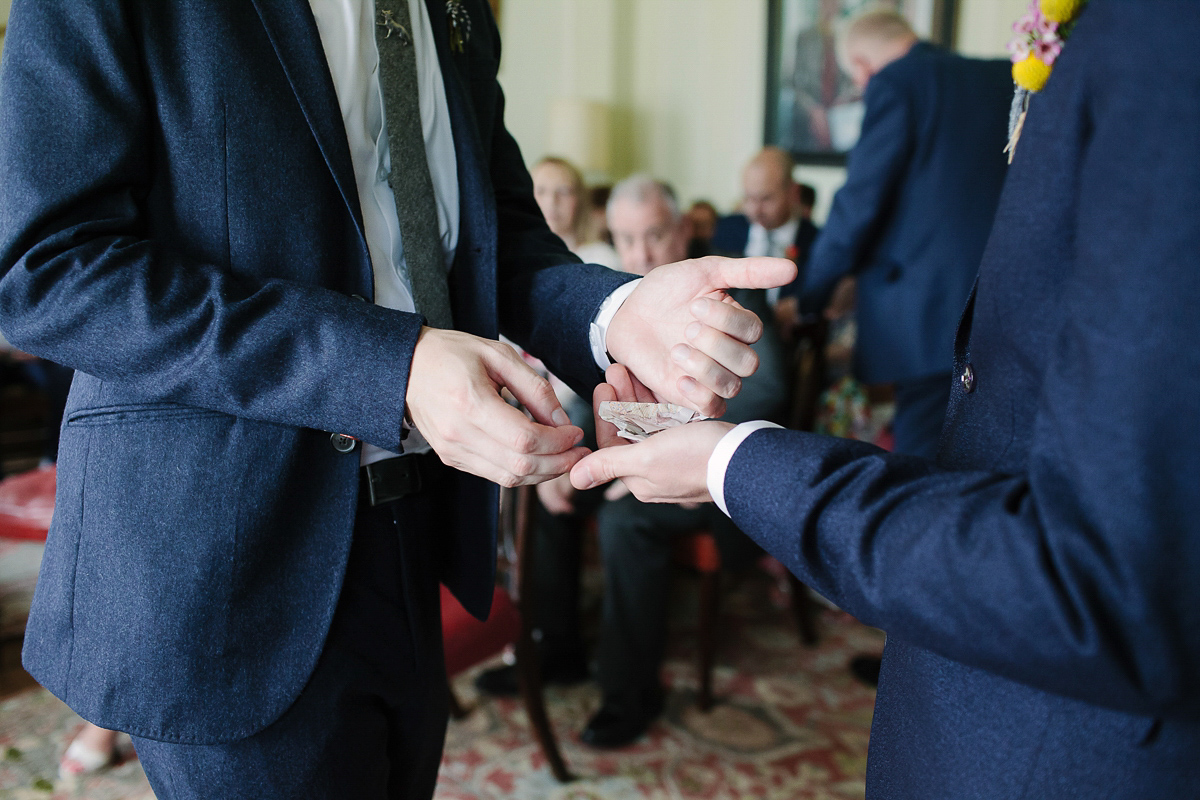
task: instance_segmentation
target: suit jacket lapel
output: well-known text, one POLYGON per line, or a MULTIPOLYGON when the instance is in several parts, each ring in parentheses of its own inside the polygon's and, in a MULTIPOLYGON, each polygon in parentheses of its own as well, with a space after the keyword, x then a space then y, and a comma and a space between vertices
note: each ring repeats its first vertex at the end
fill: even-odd
POLYGON ((307 0, 252 0, 306 119, 360 234, 365 237, 353 166, 340 109, 318 30, 307 0))
POLYGON ((492 339, 497 335, 496 310, 496 275, 495 271, 497 222, 494 196, 478 133, 479 128, 468 92, 467 76, 464 72, 467 55, 451 53, 448 35, 448 24, 444 0, 426 0, 443 79, 455 146, 460 200, 460 231, 454 267, 451 272, 451 292, 456 328, 492 339))

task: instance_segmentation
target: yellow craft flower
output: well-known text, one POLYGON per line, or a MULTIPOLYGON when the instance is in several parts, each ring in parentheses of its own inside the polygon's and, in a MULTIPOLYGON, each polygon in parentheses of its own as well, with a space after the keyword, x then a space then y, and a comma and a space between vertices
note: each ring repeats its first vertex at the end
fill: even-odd
POLYGON ((1063 24, 1074 18, 1082 8, 1086 0, 1039 0, 1039 7, 1043 15, 1047 20, 1063 24))
POLYGON ((1013 80, 1021 87, 1032 92, 1038 92, 1043 88, 1050 75, 1052 68, 1039 59, 1036 55, 1031 54, 1021 61, 1014 63, 1012 67, 1013 80))

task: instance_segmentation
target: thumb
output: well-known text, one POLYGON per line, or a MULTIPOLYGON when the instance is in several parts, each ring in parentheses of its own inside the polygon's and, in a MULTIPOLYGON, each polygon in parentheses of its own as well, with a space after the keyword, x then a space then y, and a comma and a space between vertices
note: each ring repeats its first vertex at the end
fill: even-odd
POLYGON ((700 259, 710 284, 718 289, 737 288, 775 288, 791 282, 797 277, 797 268, 794 262, 787 259, 763 257, 733 258, 712 256, 700 259))
POLYGON ((626 453, 635 448, 629 447, 611 447, 593 452, 575 464, 570 473, 571 483, 576 489, 585 490, 608 483, 626 474, 628 470, 626 453))

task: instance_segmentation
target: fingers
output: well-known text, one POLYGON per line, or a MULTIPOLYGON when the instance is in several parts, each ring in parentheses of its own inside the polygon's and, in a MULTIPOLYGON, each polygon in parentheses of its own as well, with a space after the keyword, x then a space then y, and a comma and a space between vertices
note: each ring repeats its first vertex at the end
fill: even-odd
POLYGON ((629 369, 619 363, 615 363, 605 371, 604 378, 617 392, 617 399, 624 403, 654 403, 658 402, 654 395, 629 369))
POLYGON ((519 402, 527 409, 537 422, 550 426, 570 426, 569 419, 558 400, 550 381, 536 373, 505 344, 492 348, 486 365, 493 380, 501 386, 506 387, 519 402))
POLYGON ((712 499, 707 487, 707 464, 716 445, 734 426, 729 423, 708 421, 689 424, 655 434, 645 441, 629 446, 604 449, 590 454, 574 465, 570 476, 572 485, 582 490, 620 479, 637 498, 645 502, 708 502, 712 499))
MULTIPOLYGON (((706 326, 747 345, 758 341, 763 332, 762 322, 757 315, 734 302, 724 302, 708 297, 695 298, 689 306, 689 309, 702 328, 706 326)), ((694 323, 688 326, 689 338, 692 338, 690 331, 696 330, 694 323)))
POLYGON ((606 448, 619 445, 623 442, 618 435, 616 426, 600 418, 599 409, 602 402, 618 400, 619 395, 613 385, 605 383, 597 386, 593 393, 593 410, 595 417, 597 443, 600 448, 606 448))
POLYGON ((726 410, 726 404, 724 398, 705 387, 689 376, 683 376, 677 380, 676 388, 683 396, 685 404, 706 417, 717 418, 723 415, 726 410))
POLYGON ((517 453, 493 440, 481 439, 471 449, 463 448, 453 452, 452 460, 446 461, 450 466, 478 475, 505 487, 535 484, 557 477, 567 472, 580 460, 590 452, 587 448, 575 447, 561 453, 544 455, 517 453))
POLYGON ((741 388, 741 381, 739 376, 733 373, 701 351, 683 344, 677 344, 671 351, 672 360, 689 376, 707 389, 724 398, 734 397, 741 388))
POLYGON ((405 401, 415 425, 446 464, 506 486, 536 483, 563 474, 588 452, 577 446, 584 432, 568 423, 548 381, 536 374, 506 346, 465 333, 424 328, 414 351, 405 401), (506 388, 532 411, 534 419, 503 400, 499 393, 506 388))
POLYGON ((656 402, 654 394, 641 383, 624 365, 615 364, 606 369, 605 380, 616 391, 616 399, 622 402, 656 402))
POLYGON ((570 483, 569 476, 565 474, 554 479, 539 483, 536 488, 536 493, 544 508, 553 515, 562 515, 574 513, 575 509, 573 498, 575 490, 570 483))
POLYGON ((622 480, 616 480, 606 488, 603 494, 605 500, 611 502, 618 500, 631 493, 628 487, 622 480))
POLYGON ((782 286, 796 279, 797 273, 796 264, 787 259, 760 257, 748 258, 728 258, 712 256, 697 260, 698 266, 706 270, 712 284, 724 288, 738 287, 745 288, 773 288, 782 286))
MULTIPOLYGON (((748 377, 756 371, 759 365, 759 357, 750 345, 696 321, 690 325, 685 333, 691 346, 725 370, 739 377, 748 377)), ((716 388, 713 384, 707 384, 712 388, 716 388)))

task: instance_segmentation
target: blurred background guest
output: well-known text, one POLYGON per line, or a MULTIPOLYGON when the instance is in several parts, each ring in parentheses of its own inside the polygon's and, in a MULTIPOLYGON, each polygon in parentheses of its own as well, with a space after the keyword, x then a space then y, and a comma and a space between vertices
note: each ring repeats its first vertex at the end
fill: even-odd
POLYGON ((612 189, 611 185, 595 185, 588 189, 592 227, 589 236, 589 240, 601 241, 609 245, 612 245, 612 237, 608 228, 605 210, 612 189))
POLYGON ((839 282, 849 274, 857 277, 855 373, 866 384, 896 384, 895 441, 899 453, 933 456, 951 388, 950 371, 954 332, 978 268, 1005 176, 1006 161, 1003 156, 1012 86, 1009 63, 964 58, 919 40, 903 15, 890 11, 877 11, 858 16, 845 30, 841 46, 847 70, 865 91, 866 113, 861 136, 848 161, 846 183, 835 195, 830 215, 814 245, 805 273, 802 304, 817 309, 827 306, 839 282))
MULTIPOLYGON (((789 154, 779 147, 769 146, 759 151, 746 165, 742 174, 742 213, 725 217, 719 221, 712 242, 714 252, 735 255, 789 258, 797 263, 802 277, 809 252, 818 230, 810 219, 815 201, 815 191, 810 187, 801 188, 793 179, 794 162, 789 154)), ((787 287, 768 290, 768 302, 773 308, 781 296, 788 294, 787 287)))
POLYGON ((716 207, 708 200, 700 199, 692 203, 686 214, 691 223, 692 229, 692 237, 688 253, 694 257, 710 252, 719 217, 716 207))
MULTIPOLYGON (((856 276, 855 374, 864 384, 894 384, 895 414, 891 424, 896 452, 933 458, 950 396, 954 333, 976 275, 1004 181, 1006 162, 1003 154, 1012 89, 1010 66, 1007 61, 967 59, 919 40, 906 19, 897 12, 882 10, 859 15, 845 28, 840 45, 845 69, 865 92, 866 111, 861 136, 848 159, 846 184, 835 195, 829 218, 816 241, 804 275, 801 306, 814 310, 847 305, 846 277, 856 276)), ((863 657, 852 662, 852 671, 867 683, 878 680, 879 659, 863 657)))
POLYGON ((539 161, 531 171, 535 199, 551 231, 560 237, 569 249, 587 263, 601 264, 610 268, 618 268, 619 259, 611 246, 595 237, 590 209, 590 199, 580 171, 568 161, 557 157, 549 156, 539 161))
MULTIPOLYGON (((762 551, 746 537, 712 504, 685 506, 643 504, 616 484, 601 495, 595 490, 579 494, 564 475, 537 487, 542 504, 534 563, 539 599, 537 610, 544 680, 556 683, 572 683, 587 675, 579 613, 582 530, 587 516, 596 512, 605 590, 596 662, 603 703, 581 733, 582 742, 597 747, 621 747, 639 738, 662 711, 664 695, 660 675, 666 632, 673 542, 678 536, 704 529, 715 537, 725 567, 736 569, 749 565, 762 551)), ((616 184, 608 201, 608 221, 623 270, 640 275, 686 257, 692 228, 690 219, 680 211, 672 188, 648 175, 634 175, 616 184)), ((765 333, 754 348, 761 362, 757 373, 743 381, 741 392, 729 401, 724 420, 739 421, 761 418, 780 419, 787 401, 784 350, 772 327, 764 290, 735 290, 732 297, 762 318, 765 333)), ((475 685, 491 695, 516 693, 515 671, 508 665, 481 673, 475 685)))

